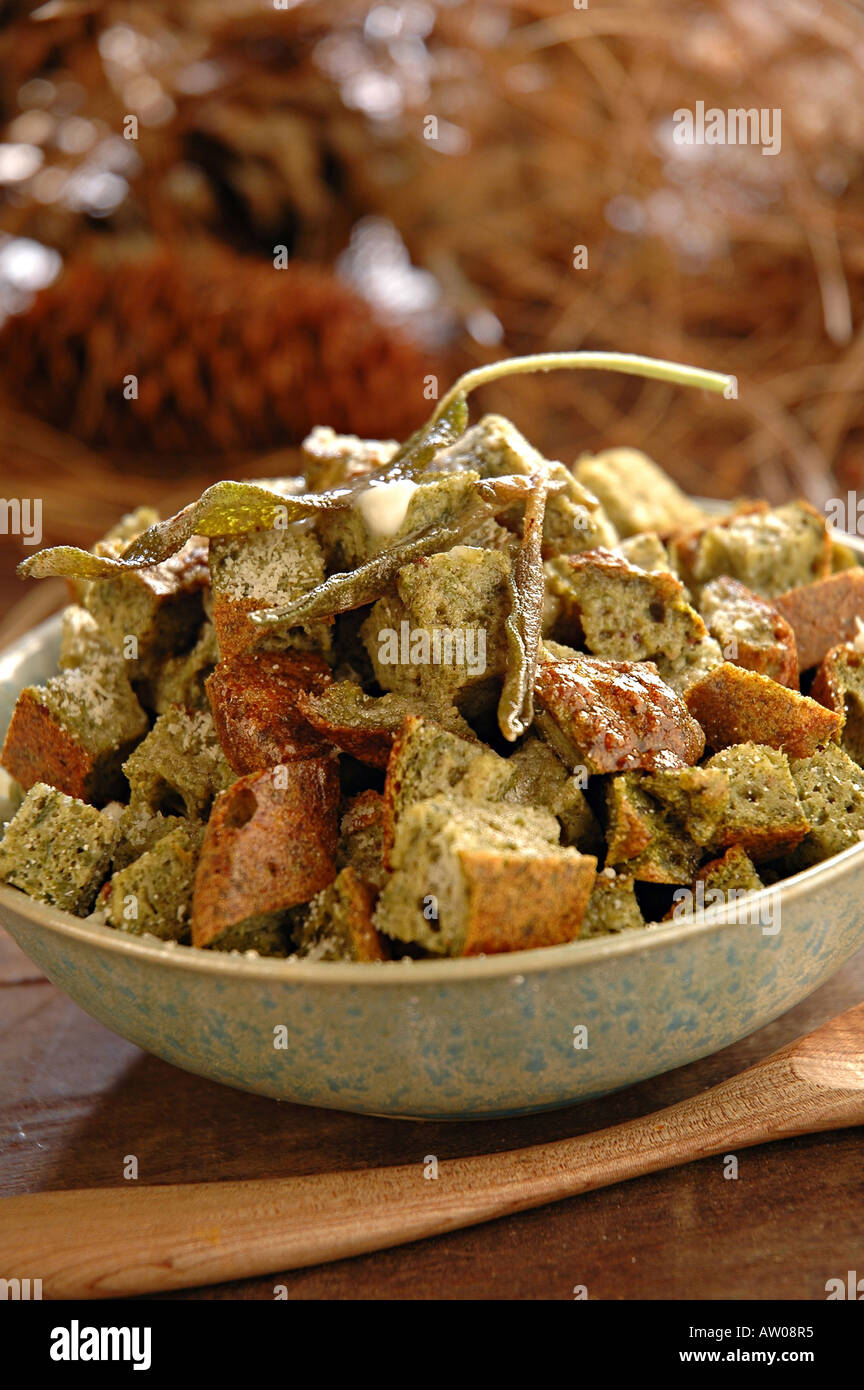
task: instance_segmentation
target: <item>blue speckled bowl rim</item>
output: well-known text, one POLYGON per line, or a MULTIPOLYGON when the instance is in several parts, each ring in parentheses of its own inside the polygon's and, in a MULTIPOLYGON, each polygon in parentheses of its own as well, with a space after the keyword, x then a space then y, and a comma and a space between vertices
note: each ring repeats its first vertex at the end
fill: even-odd
MULTIPOLYGON (((733 922, 739 903, 713 906, 696 916, 593 939, 494 955, 433 960, 370 963, 318 962, 294 958, 255 957, 233 952, 219 952, 161 941, 151 936, 132 936, 41 903, 14 888, 0 884, 0 922, 5 907, 62 936, 144 960, 168 964, 185 971, 284 982, 364 986, 405 984, 415 988, 422 983, 456 983, 462 980, 504 978, 579 966, 622 955, 635 956, 722 929, 733 922)), ((825 884, 856 873, 864 854, 864 841, 745 899, 749 905, 780 894, 780 905, 811 893, 816 897, 825 884)), ((61 619, 57 613, 0 652, 0 682, 7 664, 17 664, 24 643, 36 645, 53 635, 61 619)), ((864 539, 834 530, 836 539, 854 549, 864 562, 864 539)), ((699 499, 713 510, 718 506, 714 499, 699 499)))

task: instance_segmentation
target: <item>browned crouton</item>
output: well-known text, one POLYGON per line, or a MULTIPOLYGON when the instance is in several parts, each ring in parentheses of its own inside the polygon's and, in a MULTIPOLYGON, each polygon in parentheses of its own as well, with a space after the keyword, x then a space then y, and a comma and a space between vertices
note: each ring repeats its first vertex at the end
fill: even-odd
POLYGON ((372 918, 376 894, 370 884, 359 877, 351 867, 344 867, 332 882, 313 898, 298 936, 298 954, 306 958, 325 961, 379 962, 390 959, 389 943, 375 929, 372 918))
POLYGON ((708 746, 717 750, 749 741, 781 750, 792 757, 806 757, 838 737, 842 724, 840 716, 811 699, 780 685, 767 677, 727 662, 710 672, 688 690, 685 697, 687 707, 702 726, 708 746))
POLYGON ((836 646, 828 652, 816 673, 810 691, 810 697, 844 717, 841 741, 843 748, 859 765, 864 763, 864 653, 848 643, 836 646))
POLYGON ((808 832, 809 824, 799 797, 786 754, 773 748, 752 743, 741 743, 722 750, 709 760, 706 769, 722 771, 728 779, 729 799, 723 821, 715 837, 715 848, 722 849, 738 844, 755 863, 771 860, 795 848, 808 832))
POLYGON ((69 668, 40 686, 26 687, 18 697, 0 757, 0 762, 25 790, 40 782, 56 788, 69 796, 95 805, 126 796, 128 788, 121 771, 124 758, 147 732, 148 721, 130 686, 122 659, 102 656, 86 667, 69 668))
POLYGON ((649 572, 633 564, 613 550, 597 549, 574 556, 559 557, 546 564, 547 590, 561 602, 560 614, 555 629, 566 640, 574 639, 596 655, 607 659, 641 661, 665 657, 673 660, 697 645, 708 635, 702 617, 688 604, 682 583, 667 571, 649 572))
POLYGON ((329 742, 362 762, 375 767, 386 767, 395 736, 408 716, 421 715, 432 720, 462 737, 476 743, 476 736, 455 708, 433 706, 419 694, 405 695, 393 691, 380 698, 366 695, 360 686, 351 681, 340 681, 317 693, 308 692, 298 697, 298 705, 305 719, 329 742))
POLYGON ((298 527, 276 528, 212 538, 209 553, 213 609, 212 616, 222 656, 226 657, 250 650, 276 649, 329 650, 331 642, 330 620, 311 622, 285 632, 274 633, 255 625, 249 615, 256 610, 287 604, 311 590, 325 579, 324 560, 319 542, 311 531, 298 527))
POLYGON ((856 619, 864 619, 864 568, 848 569, 812 584, 788 590, 774 599, 775 606, 794 631, 797 645, 799 670, 803 671, 817 665, 832 647, 854 639, 858 630, 856 619))
POLYGON ((695 535, 677 538, 672 547, 673 557, 683 580, 694 593, 712 579, 725 575, 739 580, 761 596, 771 598, 798 584, 809 584, 830 574, 831 544, 825 519, 806 501, 794 501, 771 509, 762 504, 744 506, 731 515, 708 525, 695 535))
POLYGON ((368 788, 348 802, 340 824, 339 849, 338 860, 340 867, 350 867, 365 881, 379 892, 388 876, 383 860, 383 798, 381 793, 368 788))
POLYGON ((392 938, 417 944, 433 954, 455 956, 514 951, 563 943, 577 938, 595 876, 596 858, 557 844, 558 823, 550 813, 516 805, 488 805, 432 799, 411 805, 398 821, 393 856, 395 869, 379 898, 374 920, 377 928, 392 938))
POLYGON ((696 763, 704 749, 704 735, 682 700, 662 681, 652 663, 613 662, 577 655, 567 660, 549 660, 548 648, 538 667, 535 688, 537 704, 536 727, 570 768, 584 767, 588 773, 618 772, 639 768, 651 771, 696 763))
POLYGON ((682 884, 692 879, 701 857, 701 850, 670 809, 647 792, 645 780, 635 773, 610 778, 606 788, 607 808, 607 867, 624 869, 638 881, 671 884, 682 884))
POLYGON ((220 662, 205 683, 218 739, 226 760, 236 773, 243 775, 294 760, 318 756, 327 749, 327 742, 306 720, 298 705, 299 696, 306 691, 320 693, 331 683, 330 669, 322 657, 312 653, 290 652, 262 652, 241 654, 220 662))
POLYGON ((268 915, 308 901, 336 877, 338 774, 336 760, 316 758, 287 764, 242 778, 217 798, 206 830, 195 882, 192 913, 192 941, 195 946, 214 946, 225 934, 242 937, 242 926, 268 915))
POLYGON ((733 578, 721 577, 707 584, 701 593, 700 608, 709 630, 720 646, 725 659, 743 668, 756 671, 794 690, 798 690, 798 656, 795 635, 791 627, 775 606, 733 578))
POLYGON ((120 657, 125 658, 134 677, 147 675, 165 656, 182 651, 190 645, 203 620, 203 591, 209 579, 206 545, 193 539, 177 553, 160 564, 95 580, 87 586, 82 601, 97 623, 100 638, 120 657))

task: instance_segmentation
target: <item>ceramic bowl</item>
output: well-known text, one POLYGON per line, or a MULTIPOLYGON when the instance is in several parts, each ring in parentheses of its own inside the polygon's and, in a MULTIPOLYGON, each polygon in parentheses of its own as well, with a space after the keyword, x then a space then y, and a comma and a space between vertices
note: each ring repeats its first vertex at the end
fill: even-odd
MULTIPOLYGON (((864 849, 861 844, 748 900, 748 911, 713 908, 693 921, 682 920, 602 939, 493 957, 370 965, 279 960, 203 951, 127 935, 36 903, 15 889, 0 885, 0 921, 30 958, 83 1009, 122 1037, 190 1072, 282 1100, 380 1115, 437 1119, 499 1116, 561 1106, 614 1090, 710 1054, 763 1026, 803 999, 864 944, 864 849)), ((55 672, 60 618, 50 619, 0 655, 0 728, 5 730, 18 690, 55 672)))

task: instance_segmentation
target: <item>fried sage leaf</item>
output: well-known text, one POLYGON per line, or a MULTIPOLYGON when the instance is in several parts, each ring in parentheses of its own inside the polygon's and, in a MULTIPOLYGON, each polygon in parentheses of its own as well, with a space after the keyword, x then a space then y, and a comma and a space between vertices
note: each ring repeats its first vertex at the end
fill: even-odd
POLYGON ((225 480, 214 484, 195 502, 144 532, 129 544, 119 558, 94 554, 72 546, 53 547, 28 558, 17 569, 22 578, 62 577, 99 578, 161 563, 180 550, 193 535, 210 536, 239 534, 271 526, 281 526, 313 516, 323 510, 345 507, 350 503, 347 494, 341 491, 322 494, 284 495, 258 484, 225 480))
POLYGON ((513 742, 529 728, 533 720, 533 693, 541 633, 544 596, 544 573, 542 557, 542 539, 549 480, 535 474, 531 480, 533 487, 527 497, 521 541, 513 563, 508 584, 512 609, 504 625, 508 652, 507 669, 498 706, 498 725, 505 738, 513 742))
POLYGON ((377 554, 353 571, 335 573, 313 589, 284 607, 262 609, 249 613, 250 621, 260 626, 286 629, 361 607, 381 597, 402 567, 417 559, 447 550, 460 543, 490 510, 477 499, 467 507, 460 517, 448 525, 434 524, 397 542, 377 554))
POLYGON ((249 615, 251 621, 257 625, 275 628, 288 628, 364 606, 381 596, 402 566, 416 559, 448 549, 458 541, 459 531, 454 527, 431 527, 384 550, 353 571, 335 573, 306 594, 286 606, 256 610, 249 615))
POLYGON ((458 441, 465 432, 468 422, 467 396, 454 387, 445 408, 436 410, 431 418, 403 444, 389 464, 381 472, 381 479, 409 478, 423 472, 438 451, 458 441))

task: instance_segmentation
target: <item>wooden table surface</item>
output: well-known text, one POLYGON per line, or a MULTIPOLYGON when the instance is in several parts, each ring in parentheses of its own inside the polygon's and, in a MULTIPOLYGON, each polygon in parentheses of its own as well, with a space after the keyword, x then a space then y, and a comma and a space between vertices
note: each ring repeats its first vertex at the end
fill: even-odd
MULTIPOLYGON (((300 1174, 488 1152, 570 1136, 647 1113, 717 1083, 864 997, 864 951, 804 1003, 759 1033, 712 1057, 599 1101, 543 1115, 510 1120, 449 1124, 390 1121, 275 1103, 187 1075, 111 1034, 72 1003, 0 931, 0 1197, 25 1192, 122 1183, 125 1156, 135 1154, 143 1183, 219 1180, 300 1174)), ((720 1157, 444 1237, 318 1268, 170 1296, 201 1299, 272 1299, 274 1284, 285 1284, 291 1299, 570 1299, 579 1284, 595 1299, 825 1299, 825 1280, 864 1268, 864 1145, 860 1131, 846 1131, 741 1152, 737 1180, 726 1179, 720 1157)), ((9 563, 0 563, 0 616, 20 593, 9 563)))
MULTIPOLYGON (((111 1034, 55 989, 4 934, 0 937, 0 1196, 43 1190, 122 1184, 126 1156, 136 1155, 140 1182, 157 1183, 292 1175, 467 1155, 556 1139, 620 1122, 676 1101, 720 1081, 864 997, 864 951, 799 1007, 743 1042, 700 1062, 591 1103, 538 1116, 473 1123, 411 1123, 293 1106, 238 1092, 180 1071, 111 1034)), ((585 1285, 591 1298, 608 1300, 705 1298, 823 1300, 826 1280, 864 1266, 864 1147, 860 1130, 807 1137, 740 1152, 738 1180, 725 1179, 722 1156, 436 1239, 316 1268, 166 1296, 201 1299, 273 1299, 274 1284, 284 1284, 291 1299, 572 1299, 574 1285, 585 1285)))

